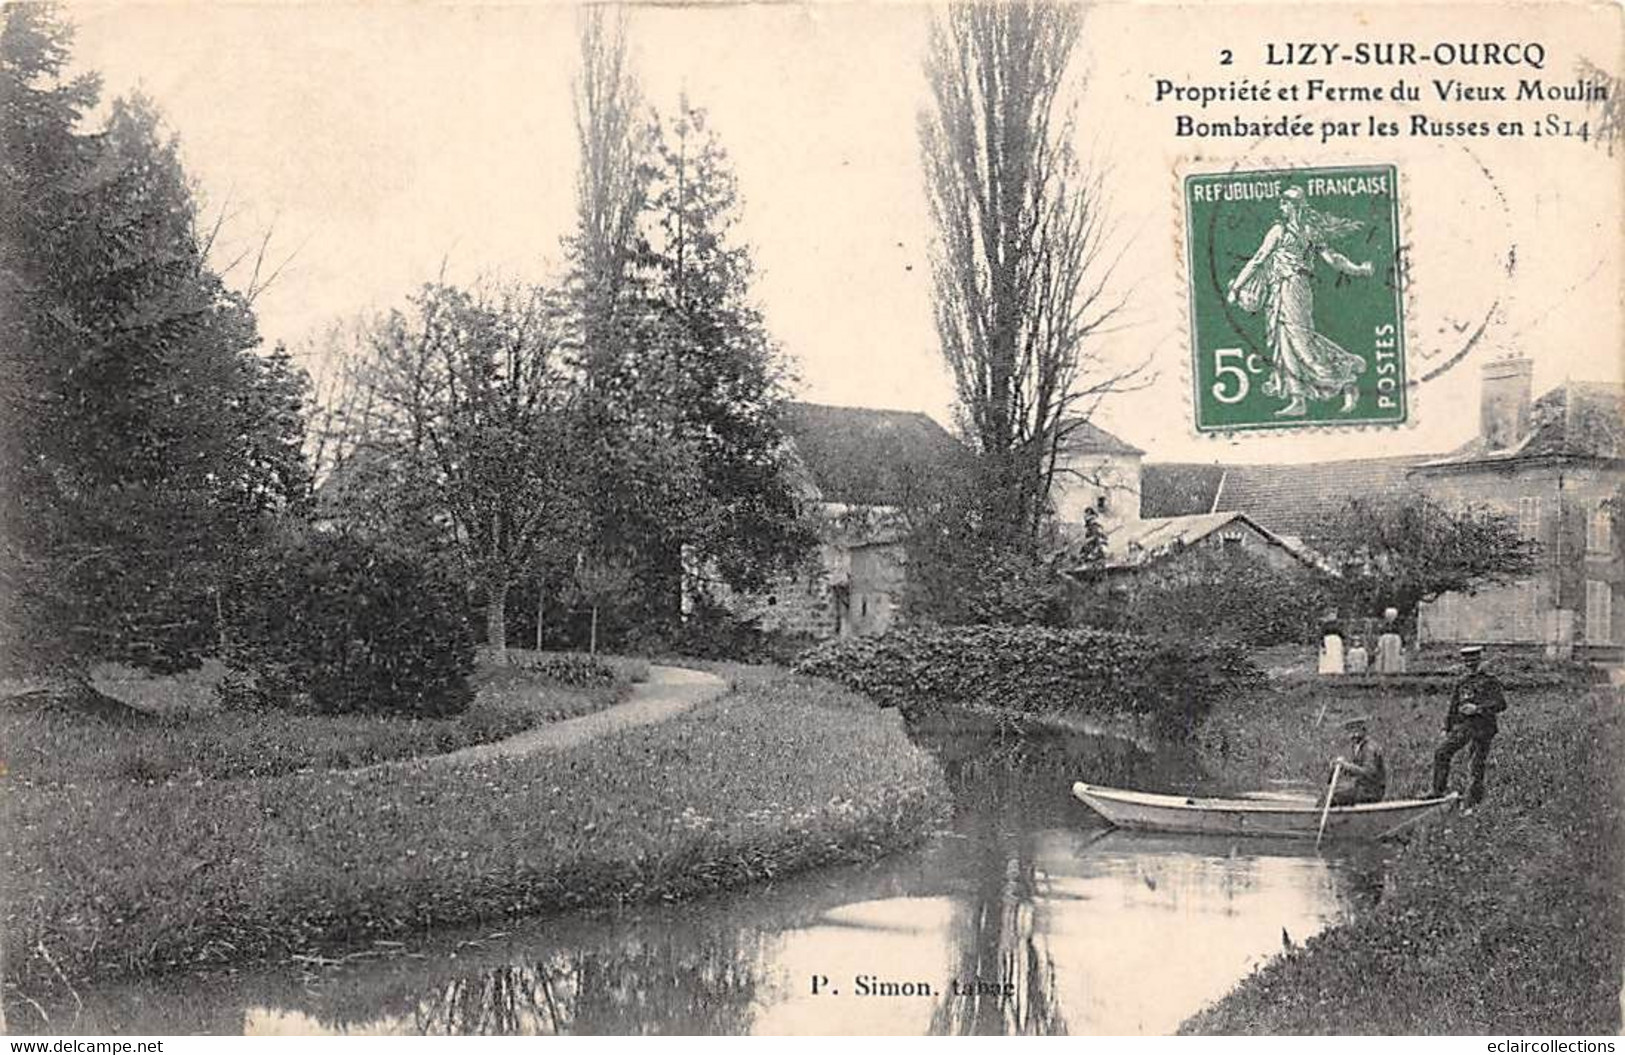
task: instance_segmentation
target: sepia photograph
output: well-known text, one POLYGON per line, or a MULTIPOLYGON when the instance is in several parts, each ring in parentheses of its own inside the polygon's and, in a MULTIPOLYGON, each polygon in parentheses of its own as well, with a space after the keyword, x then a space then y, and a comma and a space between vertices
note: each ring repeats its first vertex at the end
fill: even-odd
POLYGON ((144 1038, 142 1052, 196 1037, 759 1036, 1470 1037, 1506 1052, 1613 1053, 1625 1006, 1625 596, 1625 337, 1625 8, 1616 3, 1084 0, 714 2, 3 0, 0 27, 0 1021, 12 1051, 88 1051, 77 1038, 144 1038))

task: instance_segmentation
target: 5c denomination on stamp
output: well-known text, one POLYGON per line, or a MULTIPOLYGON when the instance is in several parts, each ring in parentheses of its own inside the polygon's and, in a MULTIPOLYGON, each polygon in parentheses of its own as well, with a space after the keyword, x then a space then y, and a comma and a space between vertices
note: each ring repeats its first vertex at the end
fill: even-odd
POLYGON ((1397 170, 1393 166, 1311 167, 1189 175, 1183 182, 1196 425, 1201 432, 1405 423, 1408 414, 1400 246, 1397 170))

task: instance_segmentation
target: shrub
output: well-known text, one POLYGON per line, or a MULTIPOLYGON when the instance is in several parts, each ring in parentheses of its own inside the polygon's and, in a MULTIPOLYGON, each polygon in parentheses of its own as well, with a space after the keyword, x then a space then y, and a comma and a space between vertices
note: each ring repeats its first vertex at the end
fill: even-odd
POLYGON ((1334 602, 1321 579, 1307 570, 1282 571, 1249 554, 1200 553, 1186 556, 1186 565, 1177 575, 1136 581, 1122 594, 1105 601, 1092 594, 1073 603, 1073 622, 1140 633, 1210 637, 1257 646, 1317 641, 1324 613, 1334 602))
POLYGON ((799 671, 836 680, 883 703, 909 710, 945 704, 979 704, 1032 713, 1112 714, 1148 718, 1163 733, 1188 734, 1196 728, 1216 700, 1262 677, 1240 648, 1232 645, 1207 646, 1112 631, 1003 626, 973 626, 935 629, 912 629, 874 638, 852 638, 829 642, 805 654, 796 664, 799 671))
POLYGON ((726 608, 701 598, 683 620, 646 624, 628 641, 633 650, 646 654, 680 656, 687 658, 753 664, 789 664, 813 643, 811 639, 801 635, 763 629, 756 619, 741 618, 726 608))
POLYGON ((571 653, 552 653, 510 649, 507 652, 509 665, 550 681, 570 687, 594 687, 611 685, 617 680, 614 669, 594 656, 571 653))
POLYGON ((321 713, 364 713, 436 718, 462 712, 473 698, 474 640, 459 590, 433 569, 388 546, 348 534, 310 533, 285 543, 269 554, 237 600, 239 620, 234 627, 233 664, 255 671, 259 695, 268 702, 287 704, 299 693, 308 694, 311 706, 321 713))
POLYGON ((944 625, 1023 625, 1066 626, 1071 619, 1070 600, 1074 589, 1058 572, 1053 558, 1008 549, 989 543, 910 535, 908 555, 909 572, 904 591, 904 607, 911 621, 944 625))

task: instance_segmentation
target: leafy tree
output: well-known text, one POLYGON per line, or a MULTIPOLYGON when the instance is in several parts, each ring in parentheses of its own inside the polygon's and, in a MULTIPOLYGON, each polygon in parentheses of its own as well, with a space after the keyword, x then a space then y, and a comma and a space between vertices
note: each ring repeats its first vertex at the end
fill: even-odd
POLYGON ((1233 553, 1204 548, 1198 552, 1187 552, 1179 561, 1180 572, 1160 574, 1153 568, 1125 584, 1126 596, 1114 597, 1094 611, 1108 618, 1110 628, 1198 639, 1217 639, 1259 646, 1315 641, 1329 602, 1327 578, 1313 569, 1280 570, 1247 551, 1233 553))
POLYGON ((996 533, 985 530, 985 503, 974 487, 978 467, 969 463, 934 466, 932 472, 910 473, 914 482, 902 497, 901 512, 909 528, 904 541, 907 571, 902 608, 909 622, 945 625, 980 625, 987 624, 1064 626, 1069 622, 1071 588, 1061 572, 1075 566, 1066 547, 1052 544, 1041 549, 1011 546, 996 533))
POLYGON ((252 352, 259 340, 247 297, 229 290, 208 264, 194 204, 176 149, 151 105, 139 98, 114 102, 104 130, 89 135, 78 128, 99 95, 94 77, 63 80, 72 34, 46 6, 5 7, 0 35, 0 293, 5 435, 0 488, 6 495, 2 578, 8 636, 31 664, 117 658, 156 668, 187 667, 217 645, 220 591, 267 516, 289 511, 307 490, 300 456, 302 379, 285 357, 260 358, 252 352))
POLYGON ((1521 535, 1513 518, 1478 507, 1456 513, 1423 496, 1402 496, 1350 499, 1317 537, 1317 548, 1338 576, 1332 588, 1348 612, 1378 613, 1388 606, 1396 608, 1406 623, 1413 621, 1419 604, 1451 592, 1472 594, 1484 586, 1514 582, 1535 572, 1540 544, 1521 535))
POLYGON ((1081 31, 1081 9, 1044 0, 955 4, 932 23, 926 67, 931 97, 919 120, 921 150, 936 233, 933 257, 933 299, 941 351, 954 379, 964 430, 979 454, 985 530, 1030 553, 1040 547, 1054 477, 1070 439, 1105 395, 1136 385, 1142 370, 1108 368, 1093 343, 1124 302, 1107 291, 1114 265, 1100 177, 1086 171, 1070 146, 1075 128, 1065 98, 1066 71, 1081 31))
POLYGON ((632 570, 625 565, 608 560, 588 560, 583 553, 572 575, 570 587, 571 598, 584 604, 590 609, 589 654, 596 654, 598 646, 600 609, 622 601, 632 582, 632 570))
POLYGON ((350 426, 363 452, 349 459, 362 502, 377 494, 381 475, 400 496, 391 506, 382 533, 415 538, 420 552, 439 546, 485 602, 487 644, 501 653, 506 643, 506 602, 512 586, 526 576, 547 541, 579 531, 580 464, 572 453, 571 389, 563 357, 567 318, 557 295, 543 288, 499 283, 474 291, 430 283, 411 299, 408 311, 391 311, 374 325, 363 373, 368 396, 355 402, 368 416, 350 426))

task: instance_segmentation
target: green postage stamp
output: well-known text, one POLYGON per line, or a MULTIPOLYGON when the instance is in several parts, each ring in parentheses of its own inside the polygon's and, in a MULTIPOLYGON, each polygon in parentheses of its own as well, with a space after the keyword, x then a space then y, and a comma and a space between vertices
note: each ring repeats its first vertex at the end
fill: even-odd
POLYGON ((1312 167, 1189 175, 1184 186, 1196 425, 1203 432, 1404 423, 1408 415, 1399 246, 1398 173, 1392 165, 1345 167, 1312 167))

